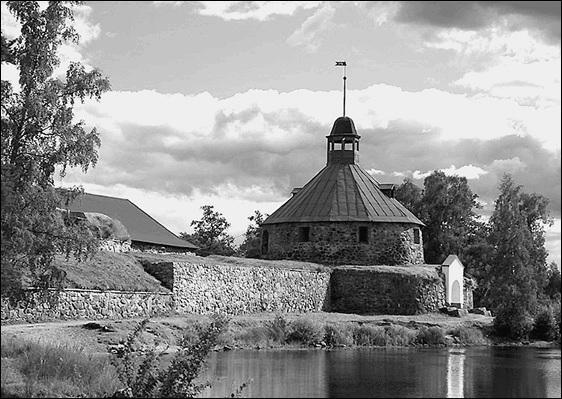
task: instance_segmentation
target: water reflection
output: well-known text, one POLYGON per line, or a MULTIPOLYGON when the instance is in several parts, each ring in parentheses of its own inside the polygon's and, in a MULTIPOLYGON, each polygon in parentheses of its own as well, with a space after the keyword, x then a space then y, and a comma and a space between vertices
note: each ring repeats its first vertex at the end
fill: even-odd
POLYGON ((240 384, 249 379, 253 380, 245 392, 246 397, 504 397, 560 397, 560 349, 514 348, 468 348, 464 349, 395 349, 318 351, 237 351, 214 354, 206 377, 213 382, 213 388, 204 392, 203 397, 228 397, 240 384))
POLYGON ((447 360, 447 398, 460 398, 464 397, 464 371, 465 349, 449 349, 447 360))

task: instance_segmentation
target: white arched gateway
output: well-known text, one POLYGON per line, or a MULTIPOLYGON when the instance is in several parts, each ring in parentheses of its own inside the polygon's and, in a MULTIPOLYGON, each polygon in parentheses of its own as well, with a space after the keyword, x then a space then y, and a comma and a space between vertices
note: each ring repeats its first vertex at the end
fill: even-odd
POLYGON ((464 288, 463 284, 464 280, 464 266, 456 255, 449 255, 442 265, 441 269, 445 277, 445 298, 447 305, 462 308, 464 307, 464 288))

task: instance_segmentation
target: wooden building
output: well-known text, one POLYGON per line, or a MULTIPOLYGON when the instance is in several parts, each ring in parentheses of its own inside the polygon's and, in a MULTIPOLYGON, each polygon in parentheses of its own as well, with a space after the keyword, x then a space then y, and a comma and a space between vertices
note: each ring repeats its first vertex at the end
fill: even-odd
POLYGON ((68 210, 73 213, 88 212, 104 214, 121 222, 125 227, 130 235, 131 243, 131 248, 135 250, 153 250, 169 252, 194 252, 199 247, 189 242, 181 239, 144 211, 128 199, 85 193, 76 198, 68 207, 68 210))

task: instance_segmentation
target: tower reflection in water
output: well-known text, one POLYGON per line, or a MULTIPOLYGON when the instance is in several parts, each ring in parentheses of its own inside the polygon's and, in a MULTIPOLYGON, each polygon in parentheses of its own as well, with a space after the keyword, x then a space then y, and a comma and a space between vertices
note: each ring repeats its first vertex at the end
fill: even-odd
POLYGON ((447 361, 447 398, 460 398, 464 397, 464 371, 465 353, 465 349, 459 348, 449 349, 447 361))

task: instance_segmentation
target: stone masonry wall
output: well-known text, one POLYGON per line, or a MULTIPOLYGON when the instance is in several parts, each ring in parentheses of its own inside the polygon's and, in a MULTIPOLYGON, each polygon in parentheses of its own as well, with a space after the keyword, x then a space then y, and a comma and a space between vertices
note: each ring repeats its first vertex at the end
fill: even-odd
POLYGON ((98 249, 105 251, 121 253, 128 252, 131 250, 131 241, 124 241, 112 239, 105 239, 101 241, 98 249))
POLYGON ((445 305, 445 289, 443 281, 439 276, 436 270, 428 267, 428 271, 423 273, 396 272, 398 267, 373 266, 369 267, 338 267, 333 270, 331 284, 331 310, 337 312, 367 314, 400 314, 411 315, 437 311, 445 305))
POLYGON ((41 295, 35 291, 28 291, 26 299, 14 306, 2 298, 1 305, 1 321, 35 322, 60 319, 121 319, 137 317, 150 317, 167 314, 173 311, 173 298, 171 293, 137 292, 107 291, 67 289, 59 292, 51 291, 41 295))
POLYGON ((203 314, 215 312, 225 312, 229 314, 237 314, 268 311, 273 312, 310 312, 326 310, 329 297, 330 270, 321 271, 301 269, 292 269, 269 267, 253 267, 221 265, 197 264, 174 262, 174 286, 173 290, 176 304, 176 311, 180 313, 198 313, 203 314))
POLYGON ((261 256, 266 259, 289 259, 313 262, 329 265, 385 265, 418 264, 424 263, 421 230, 419 234, 419 244, 414 244, 414 229, 420 227, 414 224, 384 223, 334 222, 319 222, 317 223, 286 223, 262 226, 262 238, 263 230, 267 230, 269 236, 267 253, 261 256), (299 227, 310 227, 309 242, 301 242, 299 238, 299 227), (360 226, 366 226, 368 230, 368 243, 359 242, 358 233, 360 226))
POLYGON ((465 309, 471 309, 474 307, 473 298, 473 292, 477 285, 476 281, 473 278, 465 276, 463 285, 464 291, 463 290, 464 298, 464 304, 463 304, 465 309))

